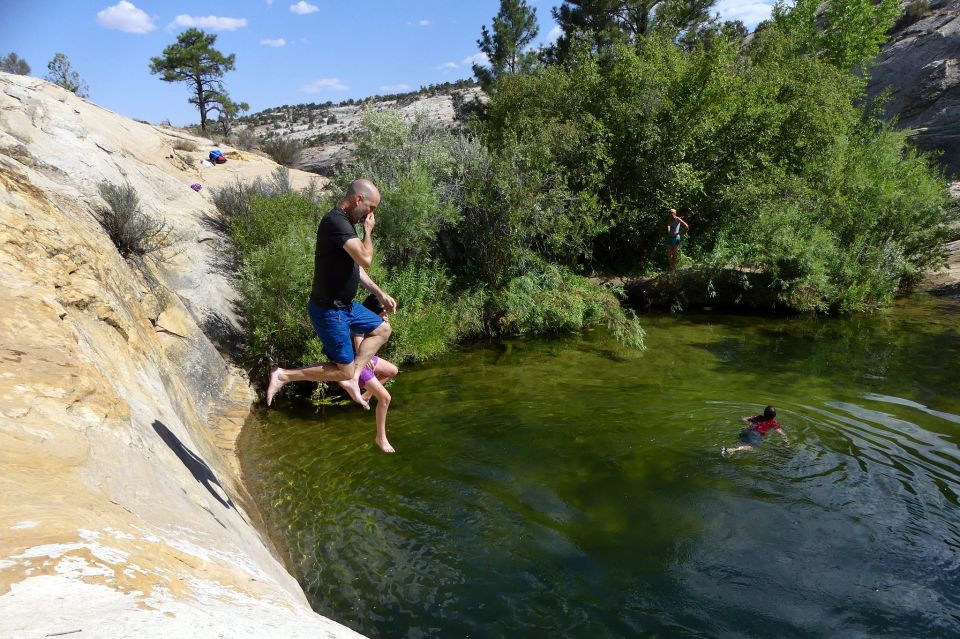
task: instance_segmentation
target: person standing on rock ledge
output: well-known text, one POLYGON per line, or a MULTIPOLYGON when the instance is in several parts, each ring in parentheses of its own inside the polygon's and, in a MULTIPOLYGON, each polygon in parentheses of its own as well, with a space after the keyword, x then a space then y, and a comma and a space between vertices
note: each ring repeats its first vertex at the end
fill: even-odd
POLYGON ((681 225, 689 231, 689 224, 677 215, 677 209, 671 208, 668 213, 667 218, 667 232, 668 236, 667 243, 668 265, 670 272, 674 269, 677 256, 681 240, 681 225))
POLYGON ((287 369, 276 367, 271 369, 266 396, 266 404, 270 406, 275 395, 286 383, 300 381, 324 382, 338 381, 353 400, 368 410, 369 406, 359 387, 359 375, 391 335, 392 329, 381 317, 354 300, 359 284, 374 294, 388 313, 396 311, 396 301, 376 285, 364 269, 371 265, 374 252, 371 236, 375 225, 375 211, 382 200, 379 191, 370 180, 360 179, 351 183, 340 203, 323 217, 318 227, 315 254, 315 269, 308 310, 314 328, 323 345, 324 352, 332 361, 299 368, 287 369), (363 339, 355 353, 352 337, 353 332, 362 335, 363 339), (363 222, 364 238, 360 240, 353 226, 363 222))

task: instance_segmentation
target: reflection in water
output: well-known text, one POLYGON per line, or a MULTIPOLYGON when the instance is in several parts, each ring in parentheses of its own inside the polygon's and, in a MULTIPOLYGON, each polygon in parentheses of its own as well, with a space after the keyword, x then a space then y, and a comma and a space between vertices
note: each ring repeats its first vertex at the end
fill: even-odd
POLYGON ((392 388, 391 437, 399 454, 383 455, 375 448, 372 416, 353 409, 325 409, 320 415, 269 410, 246 431, 245 466, 267 516, 289 547, 315 609, 374 637, 860 636, 865 637, 960 636, 960 450, 960 383, 945 362, 960 362, 960 339, 950 316, 922 303, 877 316, 844 320, 768 319, 720 316, 645 317, 649 350, 642 355, 621 352, 599 333, 577 338, 480 346, 404 373, 392 388), (792 444, 772 439, 754 453, 721 459, 719 449, 736 441, 739 417, 757 413, 767 402, 776 405, 792 444))

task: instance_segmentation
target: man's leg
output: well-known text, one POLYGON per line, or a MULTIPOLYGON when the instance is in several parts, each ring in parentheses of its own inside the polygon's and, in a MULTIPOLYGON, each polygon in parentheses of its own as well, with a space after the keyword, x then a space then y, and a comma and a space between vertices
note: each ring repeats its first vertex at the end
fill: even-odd
POLYGON ((370 360, 387 341, 392 333, 392 328, 388 322, 383 322, 379 326, 369 333, 364 336, 357 353, 354 362, 355 368, 354 375, 354 379, 359 379, 360 373, 370 360))
POLYGON ((326 362, 305 367, 287 369, 276 367, 271 370, 266 397, 267 405, 271 406, 274 395, 287 383, 301 381, 324 382, 328 381, 345 382, 343 386, 351 397, 365 408, 369 408, 368 403, 361 398, 358 385, 354 385, 355 393, 351 393, 349 382, 353 379, 354 363, 342 364, 326 362))
POLYGON ((296 381, 309 381, 320 382, 333 381, 340 382, 351 398, 365 409, 369 409, 368 403, 361 396, 357 379, 360 373, 354 374, 354 352, 352 338, 350 334, 350 310, 318 306, 310 303, 308 310, 313 327, 324 346, 324 352, 334 361, 291 369, 275 368, 271 370, 266 397, 268 406, 272 403, 273 397, 286 383, 296 381))

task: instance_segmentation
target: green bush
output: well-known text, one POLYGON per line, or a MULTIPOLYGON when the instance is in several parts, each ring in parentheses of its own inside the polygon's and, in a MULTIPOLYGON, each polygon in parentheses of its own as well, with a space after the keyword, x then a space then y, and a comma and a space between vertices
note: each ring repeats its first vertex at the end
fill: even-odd
MULTIPOLYGON (((216 207, 225 227, 235 224, 237 219, 244 221, 248 220, 251 214, 250 207, 251 197, 258 197, 268 198, 290 193, 289 170, 284 167, 278 167, 268 179, 258 178, 248 185, 238 180, 234 184, 212 189, 211 193, 216 207)), ((303 194, 313 200, 319 200, 318 194, 312 182, 311 189, 303 194)))
POLYGON ((312 283, 314 238, 315 230, 307 221, 301 219, 290 223, 263 245, 248 244, 253 249, 244 253, 237 281, 238 296, 237 305, 245 323, 246 339, 243 349, 244 363, 259 372, 271 363, 292 366, 310 363, 306 346, 308 341, 315 338, 306 309, 312 283))
POLYGON ((271 157, 274 161, 283 166, 288 167, 294 167, 299 161, 303 150, 303 146, 299 141, 288 138, 272 138, 261 143, 261 149, 271 157))
POLYGON ((180 150, 190 152, 196 151, 197 147, 196 143, 190 140, 189 140, 179 138, 174 141, 173 148, 176 150, 180 150))
POLYGON ((497 332, 508 334, 543 334, 576 332, 598 324, 605 325, 618 340, 631 347, 643 349, 644 332, 634 315, 623 309, 615 292, 556 265, 544 264, 539 269, 513 279, 504 288, 492 295, 491 314, 497 332))
POLYGON ((397 312, 390 316, 393 332, 392 337, 383 350, 384 355, 395 362, 423 361, 444 353, 464 338, 481 332, 481 322, 482 310, 479 306, 479 297, 473 294, 456 292, 448 272, 438 262, 428 262, 421 265, 410 263, 396 268, 390 272, 372 273, 379 285, 398 301, 397 312))
POLYGON ((118 185, 108 182, 101 182, 98 189, 107 206, 99 208, 98 217, 101 224, 120 253, 124 258, 145 259, 160 262, 170 257, 170 250, 175 242, 174 232, 164 219, 152 219, 143 213, 136 190, 130 184, 118 185))
POLYGON ((231 143, 238 148, 249 151, 256 149, 259 145, 259 140, 254 131, 248 128, 243 128, 235 132, 231 137, 231 143))
POLYGON ((236 216, 231 219, 230 234, 237 248, 242 255, 250 254, 268 245, 276 238, 282 236, 292 228, 300 230, 308 228, 308 235, 315 232, 316 226, 319 221, 318 210, 314 202, 308 197, 300 193, 288 192, 269 196, 254 193, 249 195, 248 211, 246 215, 236 216))

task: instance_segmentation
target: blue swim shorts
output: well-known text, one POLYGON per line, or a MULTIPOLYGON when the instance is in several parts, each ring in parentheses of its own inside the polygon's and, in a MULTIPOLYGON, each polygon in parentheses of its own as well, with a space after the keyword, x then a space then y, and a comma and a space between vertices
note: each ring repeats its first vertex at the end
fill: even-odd
POLYGON ((675 235, 677 236, 668 236, 667 241, 668 245, 672 246, 677 245, 679 245, 681 241, 681 236, 679 235, 675 235))
POLYGON ((739 439, 741 443, 753 446, 760 445, 763 441, 763 436, 757 431, 749 429, 745 429, 740 432, 739 439))
POLYGON ((323 344, 323 351, 334 363, 347 364, 353 362, 355 358, 352 337, 353 333, 365 335, 373 331, 383 322, 382 318, 354 300, 351 308, 343 309, 309 303, 308 310, 314 330, 323 344))

